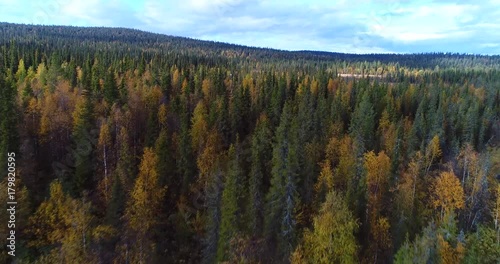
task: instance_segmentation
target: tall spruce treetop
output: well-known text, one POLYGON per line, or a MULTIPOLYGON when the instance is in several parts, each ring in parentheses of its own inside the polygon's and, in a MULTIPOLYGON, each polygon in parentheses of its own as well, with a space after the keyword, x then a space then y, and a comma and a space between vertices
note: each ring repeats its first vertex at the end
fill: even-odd
POLYGON ((0 70, 0 156, 0 170, 1 168, 0 176, 0 180, 3 179, 7 163, 7 153, 16 152, 18 143, 17 121, 16 96, 16 91, 12 75, 8 76, 4 80, 4 76, 0 70))
POLYGON ((373 105, 370 99, 369 92, 365 91, 360 101, 356 107, 353 113, 349 130, 350 134, 360 143, 361 147, 360 151, 373 150, 374 143, 375 121, 375 114, 373 105))
POLYGON ((296 235, 296 212, 298 197, 296 186, 298 167, 297 150, 298 152, 297 139, 297 124, 293 114, 291 105, 288 101, 283 108, 280 124, 277 129, 273 150, 271 186, 266 198, 267 202, 265 225, 266 225, 266 234, 270 243, 274 243, 278 246, 277 257, 286 259, 293 249, 296 235))
POLYGON ((221 222, 218 246, 218 260, 221 261, 227 260, 229 253, 228 251, 231 239, 235 237, 239 229, 239 225, 241 218, 240 199, 241 201, 243 173, 241 166, 241 148, 237 138, 237 141, 235 145, 231 145, 228 155, 229 160, 227 176, 225 181, 224 188, 222 195, 221 216, 221 222))
POLYGON ((73 152, 75 164, 75 174, 72 180, 72 195, 80 196, 82 191, 90 188, 93 179, 94 163, 93 164, 94 156, 93 154, 96 143, 96 131, 92 131, 93 127, 94 114, 93 113, 93 104, 88 90, 84 90, 84 94, 82 100, 78 102, 73 115, 74 123, 72 136, 75 146, 75 148, 73 152))
POLYGON ((264 204, 263 190, 264 180, 269 178, 269 172, 271 156, 271 143, 272 133, 269 127, 270 123, 266 115, 262 114, 257 123, 257 125, 252 136, 251 151, 251 166, 249 180, 249 206, 248 211, 249 217, 249 228, 255 235, 259 235, 262 233, 263 225, 263 202, 264 204))

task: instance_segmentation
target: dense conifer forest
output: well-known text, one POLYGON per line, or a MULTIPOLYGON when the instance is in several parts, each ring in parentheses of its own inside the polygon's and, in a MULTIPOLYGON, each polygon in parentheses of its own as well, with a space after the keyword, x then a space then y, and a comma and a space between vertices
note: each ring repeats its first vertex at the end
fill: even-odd
MULTIPOLYGON (((7 204, 9 153, 15 153, 16 256, 12 258, 2 244, 0 263, 35 263, 499 263, 500 246, 500 56, 437 53, 427 54, 348 54, 308 51, 286 51, 242 46, 162 35, 121 28, 90 28, 55 26, 38 26, 0 23, 0 204, 7 204)), ((7 241, 9 215, 3 210, 0 221, 0 241, 7 241)))

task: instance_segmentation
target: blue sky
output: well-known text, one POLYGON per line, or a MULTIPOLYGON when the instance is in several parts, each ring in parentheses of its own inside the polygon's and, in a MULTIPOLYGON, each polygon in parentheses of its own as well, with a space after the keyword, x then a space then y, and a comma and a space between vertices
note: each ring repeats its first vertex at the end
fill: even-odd
POLYGON ((302 0, 273 1, 267 0, 122 0, 30 0, 26 1, 10 0, 0 0, 0 21, 16 23, 57 25, 128 27, 159 33, 254 46, 291 50, 315 50, 356 53, 385 53, 450 52, 492 54, 500 54, 500 0, 468 1, 438 1, 426 0, 420 1, 400 0, 340 0, 336 1, 302 0))

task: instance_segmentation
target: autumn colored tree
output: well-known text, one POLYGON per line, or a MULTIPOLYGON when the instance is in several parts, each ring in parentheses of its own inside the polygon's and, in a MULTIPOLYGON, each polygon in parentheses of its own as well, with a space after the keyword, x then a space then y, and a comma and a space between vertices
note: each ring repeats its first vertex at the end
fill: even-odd
POLYGON ((321 166, 321 170, 320 175, 319 175, 314 187, 316 203, 321 204, 325 198, 327 193, 333 190, 334 188, 334 181, 333 183, 334 178, 332 170, 330 164, 330 162, 326 161, 324 161, 321 166))
POLYGON ((372 150, 365 155, 365 161, 364 165, 367 172, 367 176, 366 179, 367 183, 368 201, 369 202, 368 209, 370 219, 376 218, 380 214, 383 207, 384 196, 388 190, 387 184, 389 179, 390 167, 390 160, 388 156, 382 151, 377 156, 372 150))
POLYGON ((100 240, 108 237, 114 232, 112 227, 106 226, 96 226, 93 222, 93 217, 90 212, 91 208, 91 203, 72 198, 63 192, 62 184, 57 180, 50 184, 50 198, 42 203, 30 218, 31 227, 30 232, 35 237, 29 244, 29 246, 36 247, 49 247, 48 254, 41 256, 38 263, 52 263, 76 261, 79 262, 92 262, 97 261, 97 256, 93 249, 100 240))
POLYGON ((302 241, 294 253, 294 255, 301 251, 302 261, 292 261, 292 263, 357 263, 357 255, 358 247, 355 236, 359 225, 353 215, 348 208, 347 204, 342 196, 334 191, 330 191, 326 196, 326 200, 322 205, 318 214, 313 221, 313 230, 306 230, 302 241))
POLYGON ((214 129, 208 132, 207 138, 205 138, 204 147, 201 151, 196 161, 199 173, 197 181, 202 187, 206 186, 212 173, 213 173, 215 169, 220 169, 219 160, 222 154, 222 147, 220 134, 214 129))
POLYGON ((111 184, 111 180, 109 179, 109 175, 111 170, 110 165, 110 160, 112 145, 111 147, 112 142, 111 135, 108 123, 104 121, 100 129, 97 148, 99 159, 102 163, 101 166, 104 178, 101 181, 104 188, 103 192, 105 200, 108 201, 110 193, 109 192, 111 184))
POLYGON ((131 262, 146 263, 152 258, 153 244, 150 237, 152 229, 158 224, 157 219, 157 212, 160 210, 162 201, 166 191, 166 187, 160 186, 158 181, 157 164, 158 160, 156 155, 151 148, 145 148, 139 168, 139 173, 136 179, 128 201, 125 214, 129 228, 135 233, 138 244, 138 248, 130 258, 131 262))
POLYGON ((386 252, 391 246, 391 240, 389 236, 389 232, 390 224, 382 212, 384 208, 384 202, 387 198, 388 185, 390 173, 390 158, 382 151, 377 155, 372 151, 365 154, 365 161, 364 165, 367 173, 366 180, 367 192, 368 198, 367 213, 367 217, 370 228, 370 236, 374 242, 370 245, 371 249, 371 257, 376 262, 381 252, 382 258, 386 252))
POLYGON ((410 161, 405 171, 404 170, 396 186, 395 203, 397 212, 394 212, 396 218, 400 219, 397 226, 399 236, 395 238, 397 244, 402 243, 405 235, 408 234, 412 236, 417 232, 417 228, 423 219, 422 210, 426 205, 424 201, 425 197, 425 179, 422 178, 424 162, 420 151, 417 151, 410 161))
POLYGON ((482 210, 486 210, 488 191, 487 184, 488 186, 487 177, 489 171, 489 167, 487 164, 488 157, 480 155, 474 150, 470 144, 466 144, 459 153, 457 158, 461 172, 461 182, 464 190, 465 200, 464 213, 466 218, 467 228, 471 228, 471 229, 481 222, 482 214, 480 213, 482 210))
POLYGON ((435 179, 431 187, 432 193, 432 206, 435 208, 440 210, 440 219, 444 219, 448 215, 458 209, 463 209, 465 201, 464 200, 464 192, 459 180, 451 170, 450 172, 444 172, 440 173, 439 177, 435 179))
POLYGON ((196 152, 200 152, 203 148, 205 140, 207 136, 208 130, 208 125, 206 120, 207 118, 207 111, 204 103, 201 100, 196 106, 194 110, 192 119, 191 120, 192 127, 191 128, 191 143, 193 147, 196 152))
POLYGON ((432 166, 436 159, 440 158, 442 154, 442 151, 441 151, 439 138, 436 134, 429 143, 426 149, 425 155, 426 167, 426 175, 428 174, 431 166, 432 166))
MULTIPOLYGON (((0 23, 0 179, 6 174, 6 153, 16 152, 16 219, 31 219, 16 222, 16 261, 20 263, 216 263, 336 263, 341 262, 392 263, 497 263, 500 237, 499 139, 500 77, 498 56, 439 53, 425 54, 348 54, 301 51, 289 52, 180 38, 121 28, 94 28, 24 25, 0 23)), ((2 226, 0 234, 7 234, 7 226, 2 226)), ((1 223, 9 216, 0 214, 1 223)), ((7 201, 3 191, 0 201, 7 201)), ((10 261, 0 256, 0 263, 10 261)))

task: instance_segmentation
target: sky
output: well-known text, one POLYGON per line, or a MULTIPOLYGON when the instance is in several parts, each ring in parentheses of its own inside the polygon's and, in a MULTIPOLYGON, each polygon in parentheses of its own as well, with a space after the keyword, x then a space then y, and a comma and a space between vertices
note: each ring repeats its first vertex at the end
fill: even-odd
POLYGON ((455 1, 445 0, 441 1, 427 0, 418 1, 404 0, 332 0, 328 1, 314 0, 290 0, 280 1, 258 0, 72 0, 0 0, 0 22, 31 24, 120 27, 133 28, 157 33, 260 47, 288 50, 311 50, 352 53, 399 53, 450 52, 484 54, 500 54, 500 0, 455 1))

